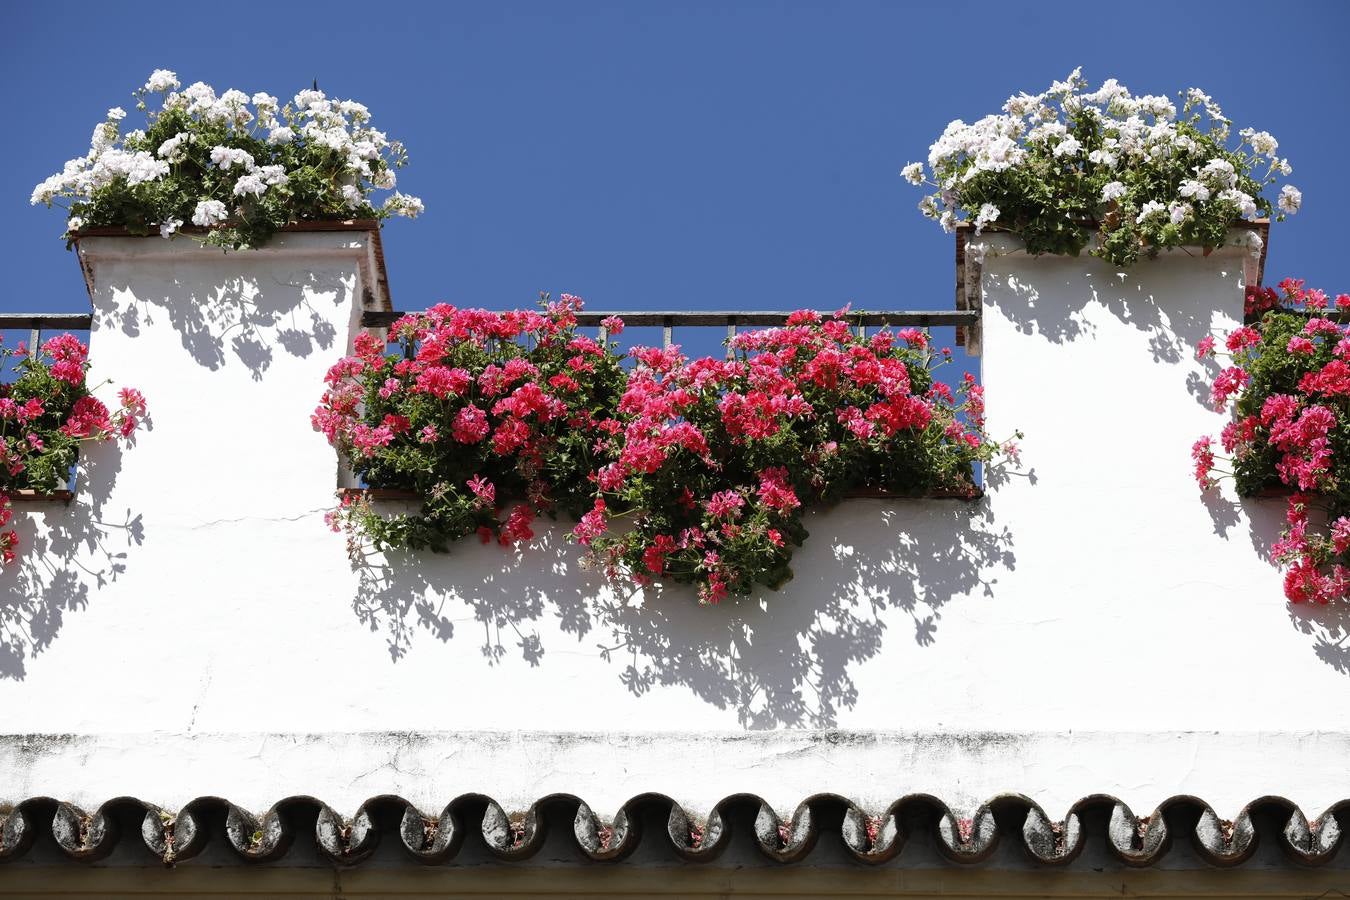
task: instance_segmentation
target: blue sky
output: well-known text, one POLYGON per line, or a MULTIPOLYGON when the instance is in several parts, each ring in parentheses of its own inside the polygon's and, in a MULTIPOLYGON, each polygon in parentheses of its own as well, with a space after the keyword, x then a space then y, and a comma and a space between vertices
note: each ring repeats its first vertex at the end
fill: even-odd
POLYGON ((396 306, 417 309, 439 300, 498 308, 530 304, 540 290, 580 294, 592 308, 834 308, 849 301, 865 309, 951 308, 953 240, 915 211, 921 192, 897 176, 904 162, 921 159, 949 119, 993 113, 1016 90, 1038 91, 1079 64, 1094 85, 1112 75, 1137 92, 1172 93, 1194 84, 1212 93, 1236 123, 1274 132, 1305 196, 1304 211, 1273 229, 1267 280, 1294 273, 1330 290, 1349 289, 1335 216, 1350 200, 1344 171, 1350 74, 1343 57, 1350 3, 1119 4, 966 2, 955 15, 939 3, 551 2, 178 4, 137 15, 107 3, 11 4, 0 40, 0 76, 12 129, 0 177, 0 222, 7 273, 6 310, 84 310, 88 304, 75 260, 63 247, 61 213, 27 204, 33 185, 87 148, 90 130, 110 105, 131 106, 129 94, 156 66, 175 70, 182 80, 289 96, 315 79, 329 94, 367 103, 379 127, 408 144, 412 158, 399 187, 426 200, 423 219, 390 223, 384 239, 396 306))

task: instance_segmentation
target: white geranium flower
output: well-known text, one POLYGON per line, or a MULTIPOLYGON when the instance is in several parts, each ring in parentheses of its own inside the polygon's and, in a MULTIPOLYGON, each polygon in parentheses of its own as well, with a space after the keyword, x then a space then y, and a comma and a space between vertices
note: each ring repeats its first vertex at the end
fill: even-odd
POLYGON ((1225 119, 1221 109, 1210 96, 1199 89, 1192 87, 1187 90, 1187 106, 1202 106, 1210 118, 1217 121, 1225 119))
POLYGON ((1212 183, 1219 183, 1228 188, 1234 188, 1237 178, 1234 166, 1226 160, 1215 158, 1206 163, 1200 170, 1201 177, 1212 183))
POLYGON ((941 215, 939 219, 939 224, 946 233, 954 232, 956 221, 954 213, 950 210, 946 210, 941 215))
POLYGON ((1020 162, 1024 155, 1023 151, 1018 147, 1013 139, 1007 136, 1000 136, 991 141, 977 151, 975 168, 979 170, 988 171, 1002 171, 1020 162))
POLYGON ((253 116, 246 107, 250 100, 249 96, 236 89, 228 89, 218 100, 214 111, 216 115, 230 120, 239 125, 244 125, 253 120, 253 116))
POLYGON ((1081 150, 1082 146, 1078 140, 1072 137, 1068 137, 1058 143, 1054 148, 1052 152, 1055 157, 1074 156, 1078 154, 1081 150))
POLYGON ((267 185, 259 174, 246 174, 238 179, 233 189, 233 194, 237 196, 252 195, 260 195, 266 191, 267 185))
POLYGON ((1058 122, 1048 122, 1037 126, 1029 131, 1026 136, 1026 140, 1033 143, 1046 142, 1052 137, 1065 137, 1067 133, 1067 126, 1058 122))
POLYGON ((926 196, 919 202, 918 207, 919 211, 927 218, 933 219, 937 218, 939 214, 937 204, 934 196, 926 196))
POLYGON ((228 210, 223 202, 216 200, 202 200, 196 205, 192 219, 193 224, 200 226, 209 227, 222 223, 228 218, 228 210))
POLYGON ((1187 198, 1192 198, 1197 201, 1203 202, 1209 199, 1211 194, 1210 189, 1200 181, 1192 179, 1182 180, 1179 190, 1181 196, 1187 198))
POLYGON ((128 185, 135 185, 156 180, 170 172, 168 163, 158 160, 146 151, 129 152, 115 149, 105 151, 95 162, 89 173, 89 189, 96 189, 110 183, 118 178, 124 178, 128 185))
POLYGON ((216 104, 217 100, 215 92, 211 86, 199 81, 190 85, 181 92, 187 103, 187 111, 189 115, 202 115, 210 111, 216 104))
POLYGON ((216 146, 211 149, 210 158, 212 163, 216 165, 222 170, 227 170, 237 164, 248 173, 254 169, 254 159, 248 152, 241 149, 216 146))
POLYGON ((1125 184, 1119 181, 1112 181, 1103 186, 1101 197, 1103 202, 1111 202, 1117 200, 1126 195, 1128 190, 1125 184))
POLYGON ((1168 208, 1168 212, 1170 223, 1178 225, 1185 221, 1192 214, 1192 208, 1190 204, 1177 202, 1172 204, 1168 208))
POLYGON ((1009 98, 1002 109, 1011 116, 1024 117, 1034 111, 1044 99, 1044 95, 1032 95, 1022 92, 1009 98))
POLYGON ((103 122, 97 125, 91 135, 90 149, 87 158, 92 161, 97 159, 114 145, 118 136, 116 124, 109 122, 103 122))
POLYGON ((126 114, 125 110, 120 107, 112 107, 107 112, 107 119, 111 122, 119 122, 125 118, 126 114))
POLYGON ((254 171, 257 175, 267 186, 285 185, 289 179, 282 165, 261 166, 254 171))
POLYGON ((975 230, 978 235, 986 225, 995 221, 999 218, 1000 211, 997 207, 990 203, 984 203, 979 210, 975 222, 975 230))
POLYGON ((294 96, 295 107, 302 112, 308 111, 311 106, 318 104, 325 100, 326 96, 322 91, 314 90, 303 90, 294 96))
POLYGON ((1051 97, 1058 96, 1066 96, 1086 86, 1086 82, 1081 75, 1081 67, 1076 67, 1064 81, 1053 82, 1046 94, 1051 97))
POLYGON ((1253 198, 1244 192, 1233 188, 1222 190, 1218 195, 1218 200, 1230 202, 1235 205, 1243 216, 1253 216, 1257 214, 1257 208, 1253 198))
POLYGON ((378 172, 372 177, 372 183, 376 188, 385 190, 392 189, 396 186, 397 181, 395 172, 387 166, 378 172))
POLYGON ((923 184, 925 177, 922 163, 916 162, 908 164, 902 168, 901 175, 910 183, 914 185, 919 185, 923 184))
POLYGON ((386 212, 409 218, 415 218, 424 212, 425 207, 422 201, 417 197, 396 192, 386 200, 383 207, 386 212))
POLYGON ((73 216, 68 219, 66 233, 75 233, 84 227, 85 221, 84 219, 78 216, 73 216))
POLYGON ((1301 207, 1302 197, 1301 191, 1292 185, 1286 185, 1281 188, 1277 203, 1279 209, 1286 214, 1291 215, 1297 213, 1301 207))
POLYGON ((1141 224, 1152 216, 1167 214, 1167 207, 1161 202, 1149 200, 1143 205, 1139 214, 1136 219, 1136 224, 1141 224))
POLYGON ((1240 134, 1250 143, 1255 153, 1265 157, 1272 157, 1278 148, 1278 141, 1266 131, 1256 132, 1250 129, 1244 129, 1240 134))
POLYGON ((165 69, 155 69, 144 86, 144 90, 151 92, 165 92, 177 89, 181 85, 174 71, 165 69))
POLYGON ((1176 117, 1176 108, 1170 98, 1163 96, 1147 95, 1137 98, 1140 111, 1153 115, 1157 119, 1169 120, 1176 117))
POLYGON ((279 125, 272 128, 269 132, 267 138, 268 143, 274 145, 280 145, 289 144, 293 142, 295 135, 291 128, 285 125, 279 125))
POLYGON ((279 103, 278 98, 264 92, 253 93, 251 100, 253 104, 261 113, 265 111, 274 111, 279 108, 279 103))
POLYGON ((1020 135, 1024 126, 1020 118, 1011 116, 987 116, 970 126, 958 119, 949 123, 941 136, 930 148, 928 163, 930 169, 935 171, 945 163, 962 158, 973 159, 980 170, 999 171, 1020 163, 1025 154, 1016 144, 1014 138, 1020 135))
POLYGON ((1108 78, 1097 91, 1083 94, 1081 100, 1086 103, 1104 106, 1109 108, 1112 102, 1120 98, 1129 98, 1129 91, 1114 78, 1108 78))
POLYGON ((179 162, 184 156, 184 145, 195 141, 195 136, 189 132, 179 132, 173 137, 163 142, 157 150, 157 155, 171 162, 179 162))
POLYGON ((1089 162, 1109 168, 1115 168, 1118 161, 1117 157, 1109 151, 1104 149, 1097 149, 1089 153, 1088 158, 1089 162))
POLYGON ((171 238, 176 231, 183 225, 183 220, 176 218, 170 218, 160 225, 160 232, 162 237, 166 239, 171 238))
POLYGON ((370 115, 369 110, 362 104, 356 101, 346 100, 338 103, 337 107, 340 113, 348 117, 355 123, 360 123, 370 120, 370 115))

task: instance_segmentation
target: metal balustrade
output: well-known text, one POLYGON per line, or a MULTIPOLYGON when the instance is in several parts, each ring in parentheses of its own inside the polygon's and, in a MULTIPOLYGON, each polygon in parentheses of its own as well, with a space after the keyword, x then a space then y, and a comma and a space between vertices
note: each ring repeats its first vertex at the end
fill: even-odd
MULTIPOLYGON (((603 320, 612 316, 619 317, 627 327, 661 326, 663 348, 672 345, 674 327, 726 327, 728 341, 735 336, 740 326, 783 326, 791 312, 784 311, 589 311, 576 314, 578 326, 600 327, 602 339, 605 335, 603 320)), ((850 313, 845 317, 848 322, 861 330, 876 326, 956 327, 959 333, 978 327, 981 313, 977 310, 926 310, 922 311, 886 311, 850 313)), ((424 311, 382 311, 366 310, 361 317, 361 326, 368 328, 386 328, 403 315, 418 314, 424 311)))
POLYGON ((92 322, 92 314, 46 313, 0 313, 0 330, 29 330, 30 338, 28 347, 30 355, 35 355, 38 351, 43 331, 90 330, 92 322))

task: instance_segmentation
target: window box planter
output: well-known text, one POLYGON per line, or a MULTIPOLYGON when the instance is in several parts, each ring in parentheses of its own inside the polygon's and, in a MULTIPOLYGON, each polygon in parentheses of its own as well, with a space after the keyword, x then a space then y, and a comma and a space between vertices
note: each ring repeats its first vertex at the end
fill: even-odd
POLYGON ((9 500, 15 503, 54 503, 69 504, 75 495, 75 491, 67 489, 45 492, 41 492, 28 489, 20 489, 8 493, 9 500))
MULTIPOLYGON (((985 496, 984 490, 978 489, 971 495, 948 490, 936 490, 916 495, 906 495, 873 488, 856 488, 846 493, 843 499, 872 499, 901 501, 906 500, 955 500, 969 502, 976 502, 985 496)), ((403 489, 349 487, 340 489, 340 497, 363 497, 373 501, 419 502, 425 497, 421 492, 403 489)))

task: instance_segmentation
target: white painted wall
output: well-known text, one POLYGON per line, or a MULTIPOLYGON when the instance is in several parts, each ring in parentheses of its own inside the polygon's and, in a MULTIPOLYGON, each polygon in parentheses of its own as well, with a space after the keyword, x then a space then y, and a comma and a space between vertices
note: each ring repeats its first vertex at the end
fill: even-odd
POLYGON ((225 255, 159 239, 97 238, 81 242, 95 309, 94 372, 143 389, 154 424, 129 451, 95 448, 73 505, 23 506, 18 517, 28 551, 19 570, 0 576, 0 629, 20 642, 0 655, 0 733, 79 735, 33 746, 0 736, 0 801, 47 793, 90 806, 126 793, 172 808, 197 795, 218 794, 260 811, 285 794, 312 793, 348 814, 367 796, 396 792, 435 810, 458 792, 483 791, 516 808, 554 790, 582 795, 602 816, 641 791, 664 791, 697 811, 736 791, 758 791, 785 814, 807 795, 832 790, 878 808, 906 792, 929 791, 967 808, 1002 791, 1023 791, 1054 812, 1087 793, 1114 792, 1142 812, 1173 793, 1197 793, 1227 815, 1263 793, 1285 794, 1312 813, 1350 793, 1350 657, 1344 619, 1289 611, 1263 551, 1279 526, 1281 503, 1202 502, 1188 472, 1191 441, 1223 424, 1207 406, 1194 341, 1240 317, 1245 250, 1170 255, 1119 274, 1097 260, 1033 259, 991 238, 978 279, 984 296, 984 373, 993 432, 1024 431, 1024 473, 995 482, 982 503, 852 501, 813 517, 794 581, 780 592, 701 609, 685 591, 621 598, 579 569, 561 528, 546 531, 524 555, 469 541, 448 554, 388 559, 356 573, 321 519, 339 477, 332 451, 308 423, 327 366, 348 347, 373 260, 363 233, 285 234, 268 250, 225 255), (806 731, 844 731, 838 743, 806 731))

